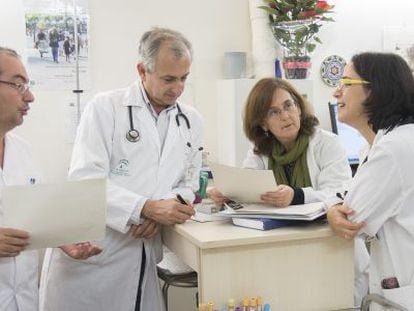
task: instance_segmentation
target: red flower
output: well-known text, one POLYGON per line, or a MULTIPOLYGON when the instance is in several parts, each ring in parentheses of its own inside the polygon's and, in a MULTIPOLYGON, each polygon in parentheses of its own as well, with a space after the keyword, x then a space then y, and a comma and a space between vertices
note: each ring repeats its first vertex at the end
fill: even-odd
POLYGON ((316 15, 316 13, 317 15, 316 10, 307 10, 309 11, 305 11, 303 12, 306 17, 309 18, 307 17, 312 17, 316 15))
POLYGON ((335 5, 330 5, 326 2, 328 1, 321 0, 317 0, 316 7, 324 11, 327 11, 333 8, 334 6, 335 5))

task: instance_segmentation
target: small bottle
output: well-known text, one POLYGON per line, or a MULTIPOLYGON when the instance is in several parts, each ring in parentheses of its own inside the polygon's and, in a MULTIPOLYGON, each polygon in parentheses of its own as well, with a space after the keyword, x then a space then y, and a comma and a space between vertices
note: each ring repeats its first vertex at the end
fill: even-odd
POLYGON ((206 305, 202 303, 199 303, 198 311, 206 311, 206 305))
POLYGON ((214 311, 214 304, 211 302, 209 302, 207 306, 207 310, 210 311, 214 311))
POLYGON ((275 60, 275 77, 278 78, 282 78, 282 73, 280 63, 280 61, 277 57, 275 60))
POLYGON ((231 298, 228 300, 228 302, 227 307, 228 305, 228 311, 235 311, 235 300, 231 298))
POLYGON ((270 306, 267 302, 264 306, 264 311, 271 311, 270 306))
POLYGON ((257 296, 257 311, 263 311, 263 298, 261 296, 257 296))
POLYGON ((249 310, 250 311, 257 311, 257 302, 256 297, 254 297, 250 299, 249 310))
POLYGON ((249 311, 249 300, 248 298, 244 298, 242 302, 242 308, 243 306, 242 310, 245 311, 249 311))

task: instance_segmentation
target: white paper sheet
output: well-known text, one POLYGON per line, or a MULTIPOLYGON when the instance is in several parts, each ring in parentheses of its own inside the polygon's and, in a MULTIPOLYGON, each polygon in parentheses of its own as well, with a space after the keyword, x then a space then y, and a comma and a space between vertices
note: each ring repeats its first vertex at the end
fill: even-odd
POLYGON ((225 196, 227 197, 243 203, 250 203, 261 202, 260 195, 268 191, 274 191, 276 188, 276 182, 272 170, 263 170, 245 169, 228 166, 215 163, 209 163, 213 174, 214 184, 219 191, 225 196))
POLYGON ((50 247, 55 247, 71 243, 103 239, 105 232, 106 198, 106 179, 88 179, 90 180, 74 181, 56 184, 46 184, 19 186, 10 186, 2 189, 2 197, 4 212, 4 227, 21 229, 30 232, 30 245, 25 249, 36 249, 50 247))

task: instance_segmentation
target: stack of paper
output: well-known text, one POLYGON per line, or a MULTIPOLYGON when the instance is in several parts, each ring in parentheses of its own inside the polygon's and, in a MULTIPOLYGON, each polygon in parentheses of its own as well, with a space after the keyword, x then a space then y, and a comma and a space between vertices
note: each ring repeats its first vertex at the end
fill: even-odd
POLYGON ((234 218, 238 217, 241 218, 259 218, 282 219, 287 219, 306 220, 310 221, 315 219, 325 214, 326 212, 324 203, 320 202, 312 203, 298 205, 292 205, 287 207, 281 208, 275 207, 270 205, 262 204, 241 204, 244 206, 242 208, 235 210, 231 208, 227 208, 219 213, 221 215, 234 218))
POLYGON ((283 208, 279 208, 269 205, 261 204, 261 195, 269 191, 277 191, 277 186, 272 170, 263 170, 245 169, 228 166, 215 163, 209 163, 213 173, 214 183, 218 190, 226 197, 230 199, 227 204, 227 209, 218 213, 223 216, 235 218, 263 218, 280 219, 313 220, 325 214, 325 205, 321 202, 290 206, 283 208))

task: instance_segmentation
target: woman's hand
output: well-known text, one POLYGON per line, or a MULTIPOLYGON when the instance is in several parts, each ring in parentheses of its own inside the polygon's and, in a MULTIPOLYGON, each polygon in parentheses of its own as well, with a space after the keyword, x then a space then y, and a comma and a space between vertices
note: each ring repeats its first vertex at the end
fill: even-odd
POLYGON ((274 205, 277 207, 285 207, 290 205, 293 199, 294 195, 294 189, 287 185, 280 185, 278 186, 277 186, 275 191, 273 191, 267 192, 261 195, 261 200, 268 204, 274 205))
POLYGON ((75 259, 80 259, 80 260, 89 258, 90 257, 94 256, 102 252, 103 249, 100 246, 91 244, 90 242, 82 242, 84 243, 79 243, 64 245, 59 248, 69 256, 75 259))
POLYGON ((351 208, 344 204, 338 204, 328 209, 327 214, 327 219, 330 226, 333 231, 339 236, 343 238, 348 240, 352 240, 358 233, 360 229, 364 226, 364 222, 355 223, 348 221, 348 216, 353 214, 354 211, 351 208))
POLYGON ((223 206, 225 198, 226 199, 227 199, 226 197, 222 195, 222 193, 215 188, 210 188, 207 192, 209 197, 215 204, 217 206, 221 208, 223 206))

